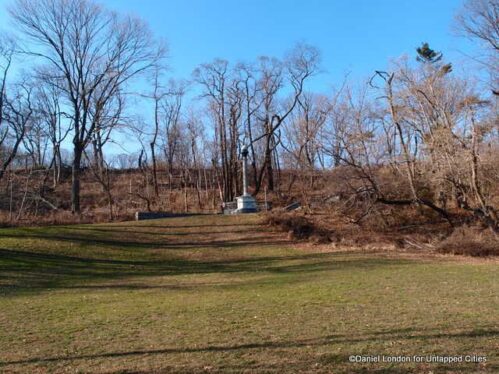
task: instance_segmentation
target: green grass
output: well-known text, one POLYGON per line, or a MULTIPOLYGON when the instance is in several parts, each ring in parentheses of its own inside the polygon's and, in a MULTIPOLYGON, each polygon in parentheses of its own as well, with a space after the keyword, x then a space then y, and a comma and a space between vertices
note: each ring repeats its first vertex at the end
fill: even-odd
POLYGON ((200 216, 130 223, 34 228, 2 229, 0 233, 0 372, 238 372, 431 373, 499 372, 499 268, 497 262, 434 257, 421 257, 385 252, 321 252, 319 247, 304 249, 292 245, 280 234, 260 225, 256 215, 242 216, 200 216), (440 364, 436 363, 374 364, 348 363, 349 355, 486 355, 486 364, 440 364))

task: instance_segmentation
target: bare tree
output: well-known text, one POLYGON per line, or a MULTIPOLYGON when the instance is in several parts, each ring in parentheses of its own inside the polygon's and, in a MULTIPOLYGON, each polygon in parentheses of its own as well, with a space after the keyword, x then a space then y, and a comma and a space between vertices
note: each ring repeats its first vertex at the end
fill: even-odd
POLYGON ((471 38, 475 38, 487 44, 489 48, 491 48, 498 52, 499 52, 499 25, 498 21, 499 17, 499 0, 467 0, 464 5, 462 10, 458 14, 456 18, 462 31, 471 38))
POLYGON ((154 68, 152 80, 153 90, 151 94, 141 95, 153 101, 153 131, 151 140, 149 144, 151 153, 152 165, 152 172, 155 195, 158 197, 159 193, 157 171, 157 163, 156 148, 160 130, 161 116, 161 102, 168 93, 165 88, 161 84, 161 79, 164 68, 158 65, 154 68))
POLYGON ((499 95, 499 0, 467 0, 461 10, 456 17, 457 23, 457 27, 462 34, 480 43, 486 51, 489 51, 487 60, 479 59, 482 64, 490 71, 491 75, 492 92, 496 95, 499 95))
MULTIPOLYGON (((321 162, 320 155, 323 132, 326 122, 330 115, 331 106, 326 97, 309 93, 305 93, 299 101, 298 107, 291 116, 285 128, 284 138, 281 144, 291 159, 289 165, 292 169, 297 170, 303 182, 301 187, 306 188, 305 178, 309 178, 310 182, 308 188, 314 189, 315 172, 321 162)), ((298 176, 295 173, 291 178, 293 180, 298 176)))
POLYGON ((53 186, 58 185, 60 181, 62 168, 63 164, 61 152, 61 144, 66 139, 73 127, 72 121, 66 117, 63 112, 61 100, 62 100, 62 93, 59 87, 61 84, 56 84, 51 80, 45 80, 41 77, 46 74, 41 73, 37 81, 37 87, 35 93, 35 100, 36 112, 43 124, 45 135, 50 141, 52 149, 52 157, 49 163, 49 169, 53 168, 53 186))
POLYGON ((182 127, 184 99, 188 84, 184 81, 170 80, 164 95, 159 103, 159 119, 162 122, 161 129, 163 136, 161 136, 163 151, 167 165, 168 170, 169 184, 170 192, 173 186, 173 182, 174 166, 177 159, 180 146, 184 132, 182 127))
POLYGON ((195 112, 191 109, 188 116, 187 123, 187 133, 190 145, 190 153, 192 166, 195 172, 195 186, 198 204, 198 209, 202 209, 201 189, 202 177, 202 169, 206 170, 206 166, 207 166, 201 158, 200 143, 204 135, 203 126, 202 122, 198 119, 195 112))
POLYGON ((0 150, 1 154, 0 173, 0 179, 2 179, 7 169, 15 158, 24 139, 32 120, 34 110, 32 102, 32 94, 33 88, 29 81, 25 81, 12 86, 10 95, 4 94, 2 100, 2 113, 0 135, 0 150))
POLYGON ((15 158, 25 136, 28 124, 31 118, 33 111, 31 103, 31 97, 32 87, 28 81, 10 85, 8 83, 9 72, 16 52, 16 45, 13 39, 0 34, 0 179, 2 179, 7 169, 15 158))
POLYGON ((262 87, 259 83, 259 70, 255 65, 241 63, 236 66, 236 73, 239 77, 243 92, 243 101, 242 110, 244 143, 249 144, 251 163, 251 173, 253 177, 253 183, 255 187, 257 184, 257 155, 255 151, 255 146, 253 140, 255 136, 257 118, 257 114, 263 103, 262 87))
POLYGON ((264 145, 263 147, 264 159, 259 172, 258 181, 256 188, 256 194, 261 187, 263 177, 266 176, 268 189, 272 191, 274 188, 273 171, 273 156, 279 141, 277 137, 281 126, 298 104, 304 90, 305 82, 317 72, 320 59, 320 53, 316 48, 309 45, 302 44, 298 44, 287 56, 282 66, 286 73, 285 77, 281 76, 281 66, 271 65, 270 70, 264 66, 262 70, 262 77, 261 81, 263 94, 265 95, 262 120, 263 126, 263 134, 253 140, 255 143, 263 138, 264 145), (284 78, 292 89, 291 97, 280 105, 276 105, 277 98, 276 96, 283 84, 284 78))
POLYGON ((7 80, 12 63, 16 48, 15 42, 11 39, 4 35, 0 35, 0 125, 4 126, 4 117, 6 102, 7 80))
POLYGON ((208 110, 213 120, 216 139, 219 149, 219 159, 213 159, 215 166, 220 162, 220 166, 221 172, 220 176, 221 194, 223 201, 230 201, 235 197, 236 191, 235 179, 237 175, 237 154, 239 135, 240 120, 242 113, 242 87, 238 78, 232 75, 227 61, 218 59, 209 64, 204 64, 195 70, 193 74, 195 81, 203 87, 203 96, 208 100, 208 110))
POLYGON ((258 67, 259 78, 257 82, 257 87, 259 94, 257 97, 259 110, 255 113, 257 121, 253 121, 255 128, 251 133, 256 135, 250 137, 250 147, 253 158, 254 171, 255 177, 255 193, 259 192, 265 175, 267 175, 267 185, 271 191, 274 185, 272 156, 277 150, 276 134, 272 129, 272 120, 275 114, 279 109, 280 99, 279 94, 285 83, 285 67, 282 61, 275 58, 260 57, 258 67), (259 146, 259 153, 264 156, 259 159, 255 158, 255 147, 259 146), (263 144, 256 144, 260 139, 264 139, 263 144), (256 163, 260 163, 257 168, 256 163))
POLYGON ((87 145, 91 142, 99 122, 91 119, 92 104, 97 102, 99 107, 104 107, 107 101, 113 98, 117 90, 133 77, 154 65, 164 54, 163 48, 155 48, 149 31, 145 24, 136 18, 119 16, 106 10, 89 0, 17 0, 9 10, 18 27, 31 42, 31 46, 26 52, 44 59, 50 64, 58 76, 63 78, 64 83, 61 88, 70 107, 71 119, 74 125, 73 136, 73 155, 71 196, 73 213, 80 213, 80 179, 82 156, 87 145))

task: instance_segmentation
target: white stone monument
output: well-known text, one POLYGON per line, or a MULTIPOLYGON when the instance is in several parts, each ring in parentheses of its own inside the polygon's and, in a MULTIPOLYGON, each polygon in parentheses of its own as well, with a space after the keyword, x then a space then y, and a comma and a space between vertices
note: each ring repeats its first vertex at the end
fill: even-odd
POLYGON ((244 145, 241 150, 241 152, 243 159, 243 191, 243 195, 236 198, 237 202, 237 209, 234 213, 251 213, 257 211, 257 207, 256 200, 248 193, 247 188, 247 163, 248 149, 246 145, 244 145))

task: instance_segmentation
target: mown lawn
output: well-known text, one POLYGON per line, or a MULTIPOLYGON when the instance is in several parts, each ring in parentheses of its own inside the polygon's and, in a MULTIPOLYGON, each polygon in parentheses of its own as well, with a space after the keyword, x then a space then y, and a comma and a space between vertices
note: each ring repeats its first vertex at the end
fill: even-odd
POLYGON ((421 256, 390 252, 335 251, 325 252, 323 247, 300 248, 289 243, 284 236, 260 225, 258 215, 242 216, 198 216, 132 223, 9 229, 0 229, 0 372, 105 372, 242 372, 409 373, 446 373, 499 372, 499 266, 497 261, 457 259, 452 257, 421 256), (486 363, 436 363, 349 363, 349 355, 440 355, 486 355, 486 363))

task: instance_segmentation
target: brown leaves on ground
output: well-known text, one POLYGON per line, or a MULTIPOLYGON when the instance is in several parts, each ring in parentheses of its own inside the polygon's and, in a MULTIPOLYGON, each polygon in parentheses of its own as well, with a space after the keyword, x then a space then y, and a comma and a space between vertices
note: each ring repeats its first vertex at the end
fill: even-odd
POLYGON ((322 227, 312 220, 302 215, 296 214, 283 214, 277 213, 267 215, 264 221, 267 224, 271 226, 276 226, 288 233, 289 239, 304 240, 311 240, 318 244, 328 243, 336 240, 333 232, 323 227, 322 227))
POLYGON ((440 253, 450 253, 459 255, 480 256, 499 256, 499 236, 488 229, 483 229, 476 227, 462 226, 455 229, 449 236, 439 243, 437 248, 440 253))
POLYGON ((365 223, 357 224, 350 222, 336 214, 308 214, 301 212, 275 212, 266 216, 264 220, 265 224, 276 227, 288 234, 288 239, 317 244, 331 244, 336 247, 355 248, 385 248, 400 249, 425 253, 436 253, 462 255, 477 257, 499 256, 499 236, 490 230, 475 226, 459 226, 452 230, 444 223, 425 223, 417 222, 411 225, 403 224, 383 228, 365 223))

